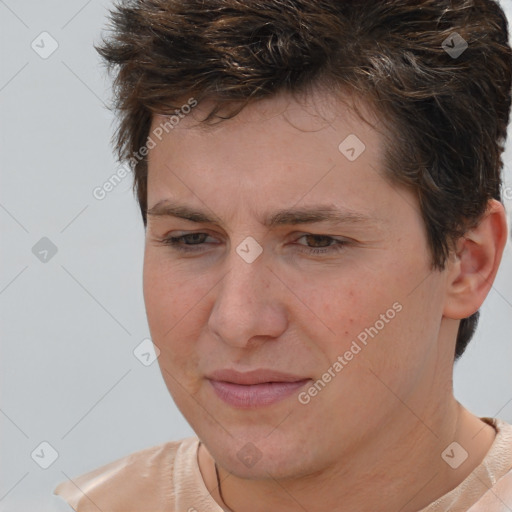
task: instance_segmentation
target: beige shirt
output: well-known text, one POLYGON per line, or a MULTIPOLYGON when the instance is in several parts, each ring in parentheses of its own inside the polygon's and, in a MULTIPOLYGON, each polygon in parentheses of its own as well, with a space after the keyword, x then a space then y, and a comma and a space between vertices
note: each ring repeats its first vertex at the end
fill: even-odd
MULTIPOLYGON (((76 512, 223 512, 222 508, 213 499, 207 489, 200 472, 197 456, 199 441, 197 437, 190 437, 180 441, 168 442, 136 452, 71 480, 60 483, 53 493, 63 497, 76 512)), ((481 464, 458 486, 419 512, 512 512, 512 425, 496 418, 480 418, 495 428, 497 432, 494 442, 481 464)))

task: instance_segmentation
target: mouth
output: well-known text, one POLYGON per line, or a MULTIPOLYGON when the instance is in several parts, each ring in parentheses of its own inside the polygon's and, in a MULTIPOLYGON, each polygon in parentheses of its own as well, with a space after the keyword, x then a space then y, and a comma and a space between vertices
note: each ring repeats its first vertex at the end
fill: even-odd
POLYGON ((232 407, 246 409, 269 406, 282 400, 293 394, 312 379, 271 370, 257 370, 242 373, 232 370, 219 370, 206 377, 208 381, 219 398, 232 407))

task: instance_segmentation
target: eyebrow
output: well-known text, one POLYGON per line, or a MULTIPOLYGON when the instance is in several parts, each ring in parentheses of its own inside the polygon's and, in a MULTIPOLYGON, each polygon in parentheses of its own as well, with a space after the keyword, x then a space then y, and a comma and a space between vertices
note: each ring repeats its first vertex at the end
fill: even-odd
MULTIPOLYGON (((263 225, 269 228, 274 228, 280 226, 329 222, 335 224, 374 224, 378 223, 376 218, 357 212, 339 209, 331 205, 312 205, 314 206, 284 209, 278 210, 266 216, 264 220, 263 225)), ((162 200, 151 208, 146 210, 147 215, 152 216, 163 216, 174 217, 197 223, 223 225, 222 220, 215 215, 208 214, 203 211, 191 208, 185 205, 174 203, 169 200, 162 200)))

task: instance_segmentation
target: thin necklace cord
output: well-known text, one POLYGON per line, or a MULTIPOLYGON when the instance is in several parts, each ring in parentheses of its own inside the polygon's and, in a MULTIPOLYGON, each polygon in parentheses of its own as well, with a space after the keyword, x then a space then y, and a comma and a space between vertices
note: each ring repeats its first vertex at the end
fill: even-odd
POLYGON ((217 465, 215 461, 214 460, 214 464, 217 482, 219 494, 221 500, 223 504, 227 507, 229 512, 235 512, 227 506, 227 505, 222 494, 221 484, 219 474, 217 465))

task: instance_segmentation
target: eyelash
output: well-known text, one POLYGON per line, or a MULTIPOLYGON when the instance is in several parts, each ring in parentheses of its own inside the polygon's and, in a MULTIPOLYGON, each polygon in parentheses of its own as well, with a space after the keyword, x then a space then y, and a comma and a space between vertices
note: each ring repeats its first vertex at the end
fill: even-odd
MULTIPOLYGON (((317 255, 342 251, 348 242, 346 241, 338 240, 330 236, 317 234, 305 234, 298 238, 306 237, 323 238, 338 243, 329 246, 318 248, 309 248, 306 246, 298 246, 301 247, 305 247, 305 249, 299 249, 299 251, 311 255, 317 255)), ((196 235, 203 235, 210 236, 206 233, 191 233, 175 237, 166 237, 158 241, 169 246, 174 250, 185 253, 199 253, 203 251, 191 248, 186 246, 199 246, 203 245, 203 242, 196 244, 187 244, 183 245, 179 243, 185 239, 185 238, 196 235)))

